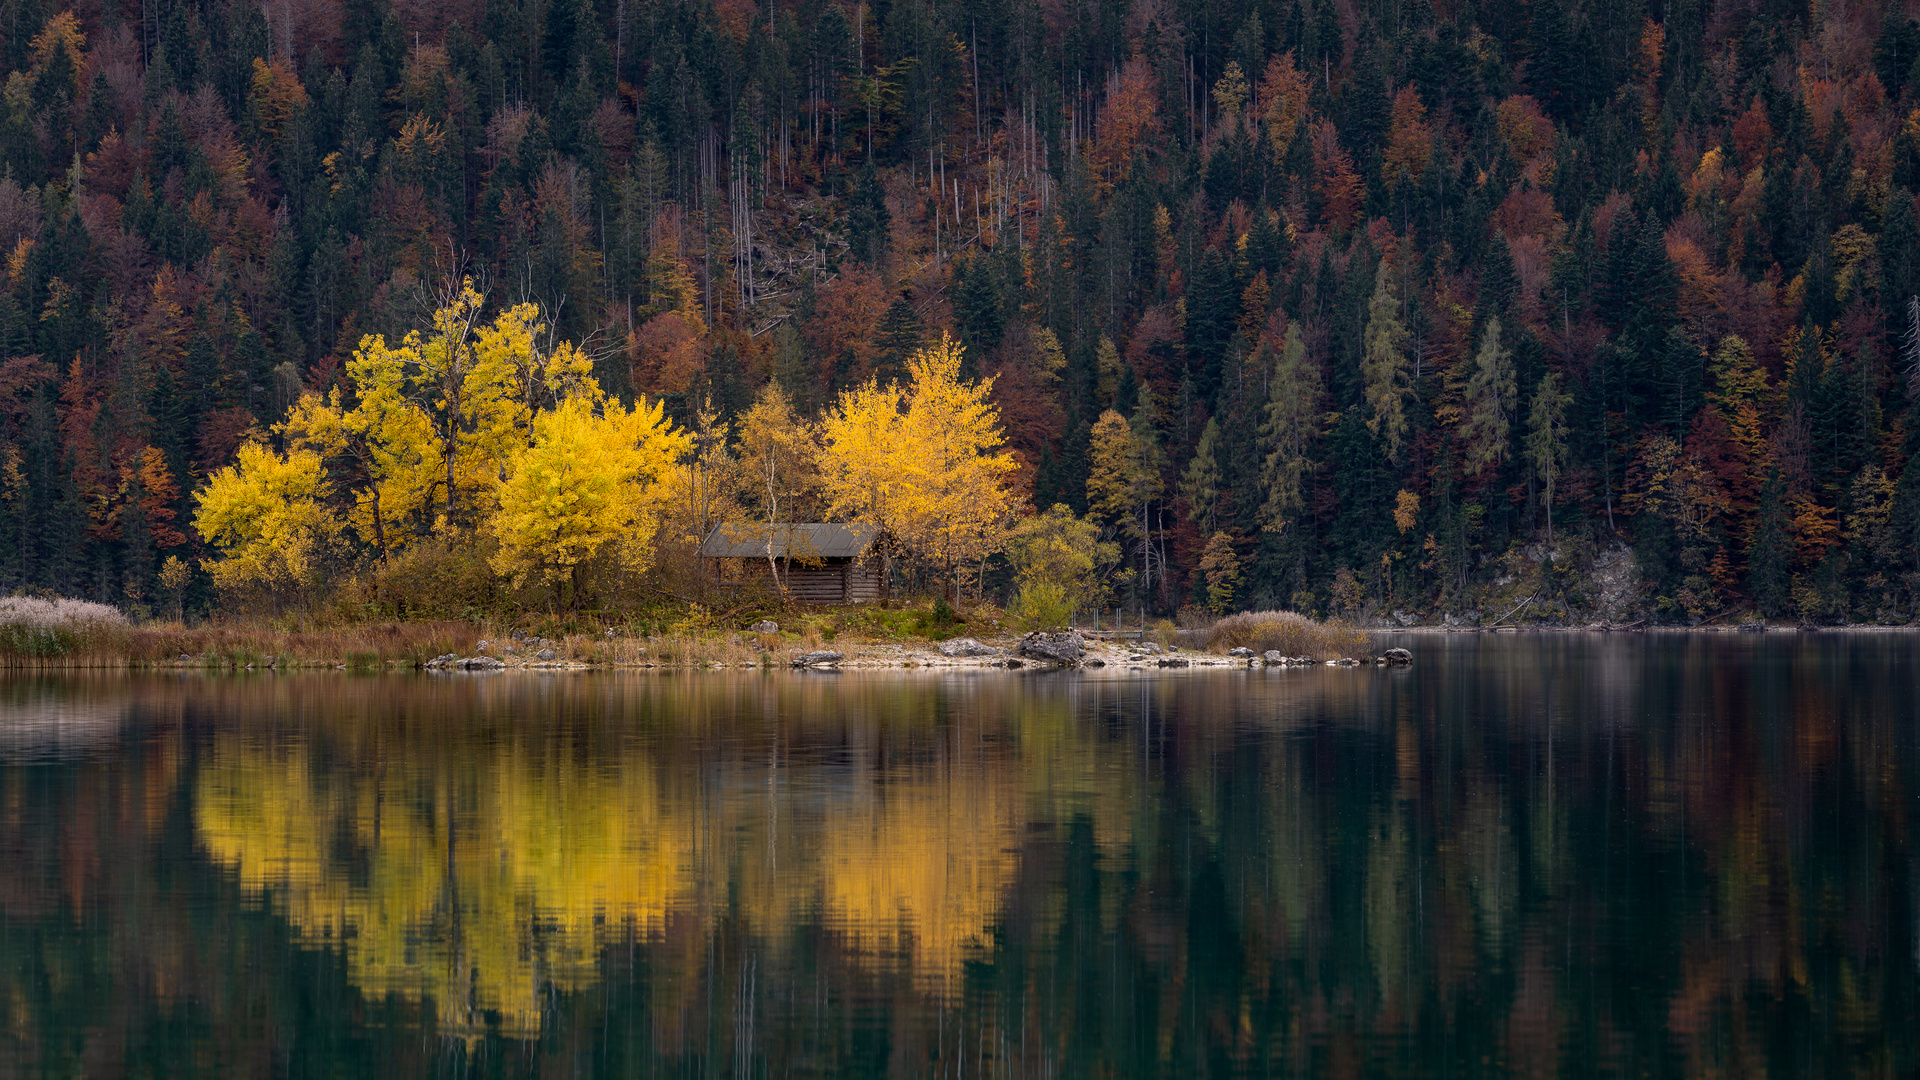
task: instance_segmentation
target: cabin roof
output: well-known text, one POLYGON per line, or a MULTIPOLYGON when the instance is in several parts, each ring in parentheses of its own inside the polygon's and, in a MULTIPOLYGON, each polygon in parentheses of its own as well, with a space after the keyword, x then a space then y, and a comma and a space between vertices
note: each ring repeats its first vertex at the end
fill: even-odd
POLYGON ((700 547, 698 555, 707 558, 766 558, 770 531, 774 558, 855 558, 863 556, 881 532, 877 525, 853 523, 787 523, 731 522, 717 525, 700 547))

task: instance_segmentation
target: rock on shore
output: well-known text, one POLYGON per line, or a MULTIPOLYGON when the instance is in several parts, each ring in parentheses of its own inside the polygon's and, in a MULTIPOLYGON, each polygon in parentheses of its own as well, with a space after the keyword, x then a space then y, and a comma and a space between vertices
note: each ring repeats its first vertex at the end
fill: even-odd
POLYGON ((1021 657, 1069 666, 1079 665, 1086 653, 1086 640, 1076 629, 1060 633, 1033 632, 1022 639, 1018 651, 1021 657))
POLYGON ((960 637, 938 643, 937 648, 941 655, 948 658, 992 656, 998 654, 1000 650, 982 643, 972 637, 960 637))

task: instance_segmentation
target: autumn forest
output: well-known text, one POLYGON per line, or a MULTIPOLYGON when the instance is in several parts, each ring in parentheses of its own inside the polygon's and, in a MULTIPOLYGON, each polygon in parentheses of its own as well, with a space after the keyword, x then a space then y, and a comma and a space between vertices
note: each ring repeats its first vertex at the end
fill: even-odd
POLYGON ((343 602, 388 615, 475 613, 680 592, 701 535, 723 520, 880 520, 902 538, 921 586, 1002 601, 1033 582, 1036 535, 1085 555, 1065 576, 1068 602, 1153 610, 1279 608, 1359 617, 1477 615, 1525 595, 1535 618, 1635 617, 1683 624, 1746 614, 1814 622, 1909 622, 1920 599, 1920 22, 1905 3, 1690 0, 1642 8, 1580 0, 1133 0, 879 0, 210 0, 197 4, 6 0, 0 20, 0 588, 92 598, 151 615, 343 602))

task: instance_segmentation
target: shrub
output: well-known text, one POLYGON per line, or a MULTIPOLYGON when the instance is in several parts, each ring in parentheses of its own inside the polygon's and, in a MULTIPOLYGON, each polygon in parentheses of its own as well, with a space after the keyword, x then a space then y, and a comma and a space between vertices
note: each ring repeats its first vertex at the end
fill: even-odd
POLYGON ((1054 581, 1038 580, 1022 585, 1008 612, 1009 620, 1016 628, 1024 631, 1053 630, 1066 627, 1075 609, 1075 605, 1066 588, 1054 581))
POLYGON ((1271 650, 1290 656, 1309 656, 1323 660, 1365 654, 1368 650, 1368 634, 1350 624, 1339 621, 1317 622, 1292 611, 1241 612, 1224 617, 1198 633, 1205 648, 1219 653, 1235 647, 1247 647, 1259 654, 1271 650))
POLYGON ((362 604, 382 616, 406 619, 475 619, 504 613, 508 608, 505 583, 488 562, 495 545, 483 536, 470 543, 457 543, 436 538, 423 541, 393 555, 385 565, 374 565, 359 598, 362 604))

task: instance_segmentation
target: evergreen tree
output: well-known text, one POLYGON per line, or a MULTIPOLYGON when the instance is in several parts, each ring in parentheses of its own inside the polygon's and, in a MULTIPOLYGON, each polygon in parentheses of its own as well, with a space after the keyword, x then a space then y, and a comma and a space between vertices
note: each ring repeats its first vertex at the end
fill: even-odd
POLYGON ((876 268, 880 266, 888 249, 891 219, 884 190, 870 158, 861 169, 849 201, 848 242, 852 256, 876 268))
POLYGON ((924 343, 925 326, 906 296, 897 296, 888 307, 879 324, 876 341, 875 374, 882 383, 892 381, 904 376, 906 359, 924 343))
POLYGON ((1508 455, 1510 427, 1517 407, 1517 391, 1511 353, 1501 342, 1502 327, 1497 315, 1488 320, 1481 345, 1466 387, 1464 433, 1466 440, 1466 467, 1470 474, 1479 474, 1503 464, 1508 455))
POLYGON ((1189 517, 1204 536, 1212 534, 1217 524, 1222 481, 1217 456, 1221 439, 1221 430, 1217 419, 1209 418, 1200 436, 1194 452, 1182 474, 1180 490, 1187 504, 1189 517))
POLYGON ((1363 374, 1365 382, 1365 396, 1369 411, 1366 427, 1378 438, 1387 458, 1397 461, 1409 431, 1408 403, 1415 395, 1412 379, 1412 365, 1406 351, 1408 333, 1399 316, 1399 306, 1390 288, 1391 274, 1382 263, 1369 307, 1364 340, 1363 374))
POLYGON ((1773 468, 1761 488, 1756 529, 1748 555, 1748 592, 1759 612, 1769 618, 1779 618, 1788 611, 1790 596, 1791 541, 1787 531, 1788 509, 1786 502, 1786 483, 1778 468, 1773 468))

